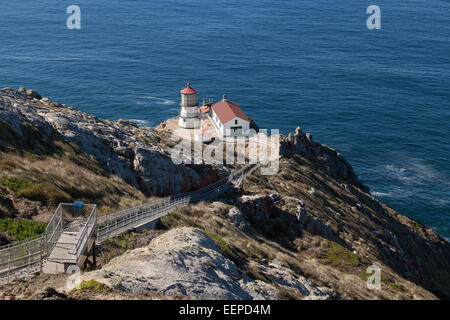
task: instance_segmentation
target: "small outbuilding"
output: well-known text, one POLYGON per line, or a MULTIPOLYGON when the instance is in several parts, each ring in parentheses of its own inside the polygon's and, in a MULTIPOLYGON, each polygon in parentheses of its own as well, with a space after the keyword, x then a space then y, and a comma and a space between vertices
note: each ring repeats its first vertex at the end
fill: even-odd
POLYGON ((210 116, 216 128, 222 136, 239 136, 248 135, 250 126, 250 121, 249 119, 238 105, 231 101, 227 100, 224 94, 223 100, 215 104, 211 108, 211 114, 210 116))

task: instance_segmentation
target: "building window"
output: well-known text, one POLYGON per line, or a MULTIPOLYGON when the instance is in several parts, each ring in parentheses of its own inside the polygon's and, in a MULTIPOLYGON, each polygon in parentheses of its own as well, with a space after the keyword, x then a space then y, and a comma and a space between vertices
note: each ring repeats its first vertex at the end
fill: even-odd
POLYGON ((236 118, 235 123, 236 124, 238 124, 238 120, 236 118))

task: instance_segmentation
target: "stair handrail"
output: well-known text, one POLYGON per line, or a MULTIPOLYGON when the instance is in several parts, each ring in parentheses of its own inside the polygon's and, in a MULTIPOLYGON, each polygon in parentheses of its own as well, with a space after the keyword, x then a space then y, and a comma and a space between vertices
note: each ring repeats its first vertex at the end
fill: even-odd
POLYGON ((77 240, 74 246, 74 251, 70 252, 75 255, 77 262, 83 251, 85 249, 84 246, 88 241, 92 231, 96 232, 97 220, 97 207, 98 206, 94 205, 90 215, 83 228, 80 233, 80 235, 77 240))

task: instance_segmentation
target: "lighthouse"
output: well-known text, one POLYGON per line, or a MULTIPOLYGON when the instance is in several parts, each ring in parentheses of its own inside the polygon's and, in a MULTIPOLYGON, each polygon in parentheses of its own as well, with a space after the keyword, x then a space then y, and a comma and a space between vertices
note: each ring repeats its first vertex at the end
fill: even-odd
POLYGON ((181 93, 181 104, 180 102, 181 110, 179 116, 178 126, 182 128, 191 129, 198 127, 199 123, 197 105, 198 107, 198 101, 197 90, 191 87, 188 81, 187 87, 180 91, 181 93))

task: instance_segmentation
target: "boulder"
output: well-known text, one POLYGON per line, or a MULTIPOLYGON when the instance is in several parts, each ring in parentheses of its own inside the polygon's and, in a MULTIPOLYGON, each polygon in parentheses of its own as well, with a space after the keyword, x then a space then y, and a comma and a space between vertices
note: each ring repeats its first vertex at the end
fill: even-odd
POLYGON ((248 221, 246 220, 242 211, 235 207, 234 207, 229 210, 228 215, 234 226, 241 230, 245 230, 249 225, 248 221))
POLYGON ((239 270, 235 264, 220 253, 214 241, 201 231, 194 228, 184 227, 171 230, 151 241, 149 246, 133 250, 113 259, 101 269, 82 275, 81 281, 95 280, 108 286, 128 293, 137 294, 152 291, 165 295, 183 295, 196 299, 205 299, 209 300, 222 299, 230 300, 241 299, 277 299, 277 290, 274 286, 259 280, 253 280, 239 270))
POLYGON ((26 90, 26 95, 30 98, 32 98, 40 100, 42 99, 42 96, 39 94, 34 90, 26 90))
POLYGON ((124 119, 120 119, 116 121, 117 123, 118 124, 122 126, 131 126, 137 128, 139 127, 138 124, 137 124, 133 121, 124 119))
POLYGON ((247 195, 242 196, 242 211, 247 219, 251 220, 253 219, 257 220, 264 219, 268 219, 274 216, 274 212, 273 211, 275 202, 279 200, 279 196, 274 194, 270 195, 259 195, 245 196, 247 195))
POLYGON ((293 292, 295 292, 304 299, 313 300, 327 300, 332 297, 332 293, 331 289, 323 287, 318 287, 301 275, 295 274, 292 270, 287 268, 275 258, 271 263, 264 265, 254 262, 255 261, 250 262, 250 266, 257 269, 269 279, 284 289, 293 292))
POLYGON ((0 246, 6 245, 11 243, 15 240, 7 234, 6 233, 0 232, 0 246))

